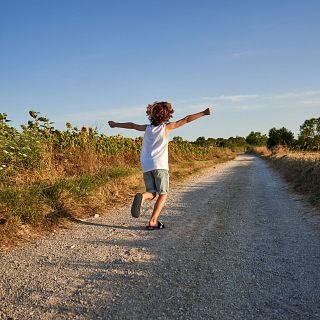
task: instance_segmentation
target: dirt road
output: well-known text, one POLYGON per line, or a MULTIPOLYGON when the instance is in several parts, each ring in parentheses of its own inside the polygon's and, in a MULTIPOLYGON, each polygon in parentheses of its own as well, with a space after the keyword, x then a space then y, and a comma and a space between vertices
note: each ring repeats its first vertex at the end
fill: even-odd
POLYGON ((173 190, 161 219, 167 225, 165 230, 148 231, 144 229, 150 208, 145 208, 145 214, 138 219, 130 218, 130 209, 126 207, 100 218, 84 222, 56 236, 44 238, 27 247, 16 249, 0 258, 0 319, 113 319, 291 319, 320 319, 320 214, 289 192, 284 182, 259 158, 243 155, 201 176, 193 178, 173 190))

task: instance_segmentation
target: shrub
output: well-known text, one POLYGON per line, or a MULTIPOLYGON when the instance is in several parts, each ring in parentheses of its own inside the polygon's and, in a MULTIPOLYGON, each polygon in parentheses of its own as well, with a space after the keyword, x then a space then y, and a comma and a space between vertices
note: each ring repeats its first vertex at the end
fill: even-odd
POLYGON ((21 133, 15 133, 11 135, 10 139, 5 135, 0 135, 0 166, 1 174, 6 171, 10 170, 16 171, 22 169, 33 169, 41 167, 42 162, 43 158, 47 151, 48 145, 41 135, 31 130, 27 130, 21 133))

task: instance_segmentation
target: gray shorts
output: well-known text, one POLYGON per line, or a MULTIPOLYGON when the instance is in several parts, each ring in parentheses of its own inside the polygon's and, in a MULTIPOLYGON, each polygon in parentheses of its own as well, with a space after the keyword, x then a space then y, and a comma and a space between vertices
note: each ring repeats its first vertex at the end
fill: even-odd
POLYGON ((167 194, 169 190, 169 174, 168 170, 164 169, 157 169, 152 171, 144 172, 143 175, 144 181, 146 189, 147 192, 151 192, 152 193, 156 192, 160 195, 165 194, 167 194))

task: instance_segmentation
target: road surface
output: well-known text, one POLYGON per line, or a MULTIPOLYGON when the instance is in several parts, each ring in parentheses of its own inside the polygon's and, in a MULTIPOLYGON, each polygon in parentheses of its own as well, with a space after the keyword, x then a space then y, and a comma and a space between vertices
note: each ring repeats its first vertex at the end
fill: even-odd
POLYGON ((291 192, 278 175, 269 168, 266 162, 254 156, 242 155, 233 160, 179 185, 170 193, 170 198, 161 218, 167 227, 162 230, 148 231, 144 229, 151 207, 147 206, 139 219, 130 218, 130 207, 123 207, 103 217, 81 222, 69 230, 38 240, 31 244, 15 249, 0 258, 0 319, 226 319, 320 319, 320 214, 291 192))

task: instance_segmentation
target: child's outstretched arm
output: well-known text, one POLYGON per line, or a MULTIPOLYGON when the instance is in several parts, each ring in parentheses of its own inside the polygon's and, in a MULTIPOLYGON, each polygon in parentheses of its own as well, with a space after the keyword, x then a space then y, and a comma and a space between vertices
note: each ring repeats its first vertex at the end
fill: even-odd
POLYGON ((208 108, 198 113, 192 114, 185 117, 175 122, 171 122, 167 124, 167 131, 171 131, 172 130, 180 127, 203 116, 210 115, 212 114, 212 112, 211 108, 208 108))
POLYGON ((148 125, 141 125, 130 122, 120 123, 112 121, 108 121, 109 126, 112 128, 119 128, 132 129, 140 131, 145 131, 147 126, 148 125))

